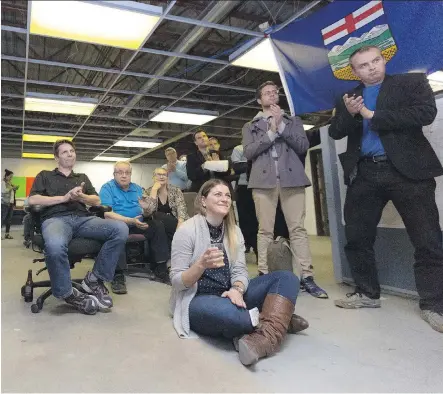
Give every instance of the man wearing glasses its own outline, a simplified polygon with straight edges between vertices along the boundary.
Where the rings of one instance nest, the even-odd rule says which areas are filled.
[[[280,201],[289,232],[290,244],[293,254],[292,268],[301,267],[301,286],[312,295],[318,298],[328,298],[328,294],[314,282],[312,262],[307,233],[304,227],[305,209],[305,188],[311,185],[299,156],[305,154],[309,147],[309,142],[303,127],[303,123],[299,117],[291,117],[284,113],[278,105],[279,101],[278,85],[271,81],[267,81],[258,87],[256,94],[257,102],[262,106],[262,110],[256,115],[252,121],[245,124],[242,131],[244,152],[245,157],[252,162],[251,172],[249,178],[248,188],[252,190],[259,227],[257,239],[258,259],[258,267],[260,275],[268,273],[267,256],[267,250],[274,237],[274,228],[278,199]]]
[[[140,205],[138,200],[142,198],[143,191],[141,187],[131,181],[132,172],[132,168],[129,162],[122,161],[115,164],[114,169],[114,179],[104,184],[99,193],[102,204],[112,207],[112,212],[105,212],[105,218],[122,221],[128,225],[130,234],[143,234],[150,246],[150,260],[156,268],[154,272],[167,272],[167,270],[157,269],[159,266],[166,267],[166,264],[170,257],[170,252],[167,238],[163,223],[157,220],[147,219],[143,218],[143,210]],[[112,291],[116,294],[126,294],[127,290],[125,282],[124,271],[126,267],[126,257],[124,252],[120,257],[111,286]],[[167,278],[162,277],[160,279],[164,282]]]

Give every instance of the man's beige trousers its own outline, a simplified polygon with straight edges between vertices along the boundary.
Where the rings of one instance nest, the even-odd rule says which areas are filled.
[[[274,228],[278,199],[280,199],[282,209],[289,232],[290,244],[293,254],[292,262],[293,270],[299,277],[302,272],[302,278],[313,276],[312,260],[307,233],[304,227],[305,213],[305,187],[281,188],[279,184],[276,188],[270,189],[253,189],[253,196],[259,227],[257,238],[258,258],[258,270],[264,273],[268,273],[267,258],[267,248],[274,238]]]

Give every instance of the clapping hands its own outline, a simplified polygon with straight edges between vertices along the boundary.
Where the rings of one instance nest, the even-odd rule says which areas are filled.
[[[86,182],[82,182],[80,185],[80,186],[75,187],[68,192],[65,196],[66,201],[72,200],[77,201],[81,200],[81,199],[84,195],[83,190],[85,183]]]

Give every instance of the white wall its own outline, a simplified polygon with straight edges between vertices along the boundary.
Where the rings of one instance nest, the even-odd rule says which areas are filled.
[[[2,174],[5,168],[14,172],[14,176],[24,176],[33,177],[43,170],[53,170],[56,166],[55,160],[33,159],[22,159],[2,158],[1,162]],[[102,185],[113,178],[113,169],[114,163],[110,162],[86,162],[78,161],[74,168],[75,172],[84,173],[89,177],[98,194]],[[152,174],[155,168],[164,164],[164,161],[157,164],[132,164],[133,168],[132,181],[146,188],[152,184]]]
[[[53,170],[56,166],[55,160],[31,159],[22,159],[2,158],[1,163],[2,174],[5,168],[14,172],[14,176],[26,176],[31,177],[35,176],[42,170]],[[97,192],[99,192],[102,185],[113,178],[113,162],[86,162],[78,161],[74,167],[74,171],[87,174]],[[145,188],[152,185],[152,174],[154,169],[164,164],[164,161],[157,164],[132,164],[133,168],[132,181]],[[317,235],[313,191],[312,186],[306,189],[306,212],[305,227],[309,235]],[[309,179],[312,179],[311,170],[310,157],[308,152],[306,160],[306,172]]]
[[[306,230],[309,235],[317,235],[317,229],[315,213],[314,197],[313,188],[311,185],[310,187],[306,188],[306,209],[305,226]],[[310,157],[310,153],[308,152],[305,163],[305,171],[312,184],[312,175]],[[312,149],[318,149],[317,147]]]

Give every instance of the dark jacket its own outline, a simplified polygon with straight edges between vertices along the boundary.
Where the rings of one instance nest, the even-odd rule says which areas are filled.
[[[187,155],[187,165],[186,165],[188,177],[192,182],[189,192],[198,192],[203,184],[208,180],[212,178],[217,178],[222,179],[229,182],[228,176],[230,173],[230,167],[227,172],[212,172],[202,169],[202,164],[206,161],[202,153],[198,149],[194,153]],[[223,156],[219,153],[220,160],[223,160]]]
[[[387,155],[397,170],[405,176],[414,180],[421,180],[433,178],[443,174],[443,169],[434,151],[422,131],[423,126],[431,124],[435,119],[437,111],[434,95],[425,74],[417,73],[392,75],[386,75],[381,87],[378,97],[374,116],[370,124],[371,129],[378,133]],[[354,173],[360,156],[361,142],[363,131],[363,118],[359,114],[354,117],[347,111],[342,96],[336,102],[336,112],[329,129],[329,135],[336,140],[341,139],[348,136],[347,151],[339,156],[344,171],[345,183],[350,184],[350,175]],[[347,94],[351,95],[362,96],[364,85],[361,84]]]

